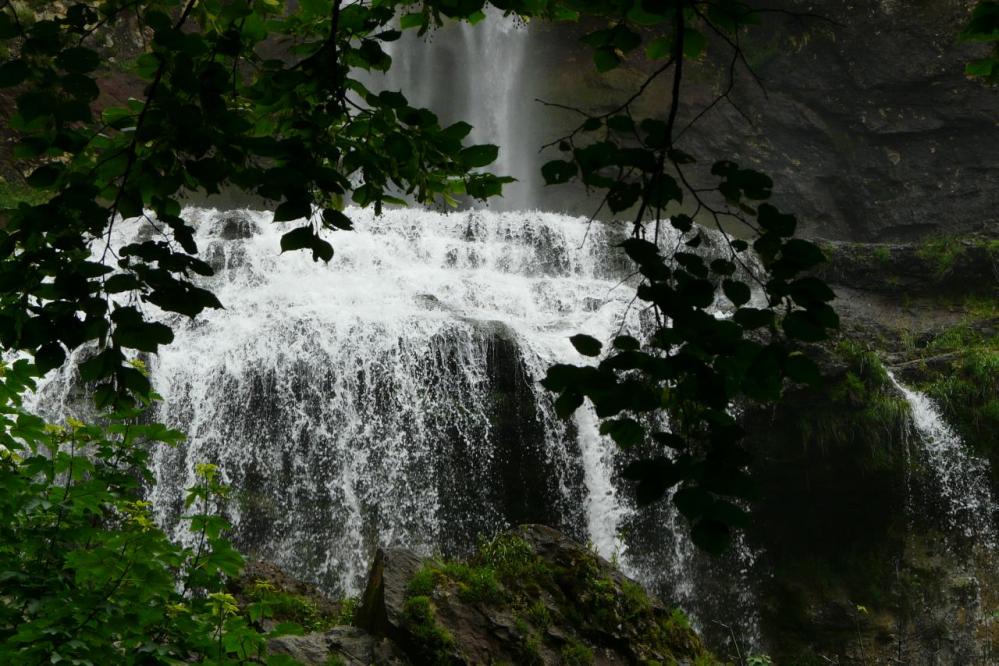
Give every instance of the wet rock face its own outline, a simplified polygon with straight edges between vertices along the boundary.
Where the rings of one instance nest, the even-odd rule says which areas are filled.
[[[758,35],[747,51],[758,60],[769,97],[751,89],[745,91],[749,112],[759,123],[755,131],[736,136],[720,133],[722,118],[713,119],[696,137],[707,146],[736,151],[742,160],[757,165],[774,176],[782,203],[799,214],[810,234],[866,240],[908,239],[928,234],[963,233],[999,224],[999,134],[995,130],[996,92],[963,77],[964,63],[977,55],[978,49],[956,45],[956,37],[967,19],[972,2],[961,0],[911,3],[864,0],[856,2],[784,0],[777,5],[795,11],[815,12],[836,22],[782,20]],[[780,43],[766,40],[778,30],[787,37]],[[774,47],[783,54],[766,61]]]
[[[774,409],[749,408],[742,414],[749,449],[754,452],[753,476],[760,489],[760,498],[753,506],[754,522],[747,536],[759,549],[761,623],[767,648],[776,663],[806,664],[817,663],[861,664],[888,663],[952,665],[993,662],[986,655],[992,623],[988,619],[997,583],[989,542],[955,524],[911,417],[911,408],[884,376],[874,352],[848,351],[867,348],[863,337],[853,337],[831,349],[815,349],[809,353],[821,363],[824,385],[787,391]]]
[[[225,240],[235,240],[248,239],[259,233],[259,229],[254,222],[241,215],[237,212],[232,212],[217,222],[216,228],[218,236]]]
[[[872,0],[853,2],[784,0],[777,5],[792,11],[813,12],[834,21],[779,19],[767,30],[757,32],[747,49],[751,63],[755,60],[769,95],[745,85],[738,95],[757,127],[732,134],[722,130],[739,127],[731,108],[714,117],[691,139],[711,148],[727,151],[773,175],[781,203],[799,214],[809,234],[861,240],[908,239],[928,234],[969,232],[999,224],[999,132],[995,132],[996,91],[964,78],[964,64],[980,50],[955,43],[973,3],[966,0],[942,0],[935,2],[891,2]],[[774,44],[772,34],[786,35],[783,41]]]
[[[775,182],[775,201],[798,215],[804,232],[817,237],[858,240],[906,240],[930,234],[966,233],[999,224],[999,133],[995,128],[996,91],[963,77],[964,63],[983,56],[986,46],[962,45],[956,41],[974,3],[970,0],[903,2],[881,0],[780,0],[768,3],[762,26],[748,32],[742,46],[766,90],[761,89],[740,64],[731,102],[718,104],[685,133],[679,146],[707,163],[728,158],[771,175]],[[587,49],[561,30],[540,46],[546,62],[560,63],[545,75],[537,97],[603,111],[635,89],[644,73],[627,67],[604,76],[594,73]],[[729,48],[712,37],[709,60],[688,68],[679,123],[681,127],[726,88]],[[540,192],[550,206],[589,215],[590,202],[559,187]],[[546,108],[537,121],[548,126],[547,141],[562,134],[577,121],[569,113],[560,119]],[[641,115],[665,115],[669,91],[655,88]],[[793,18],[783,11],[807,13],[812,17]]]
[[[397,548],[377,551],[369,575],[367,585],[363,594],[355,619],[357,625],[375,634],[400,639],[403,635],[403,608],[409,583],[423,564],[423,558],[406,549]]]
[[[816,268],[816,274],[829,283],[861,291],[895,295],[903,293],[910,297],[961,297],[973,295],[992,296],[999,294],[999,240],[985,236],[967,236],[958,238],[942,238],[914,244],[877,244],[834,242],[822,242],[821,246],[829,261]]]
[[[329,664],[342,664],[346,666],[404,666],[411,663],[392,643],[385,639],[376,638],[362,629],[344,626],[336,627],[325,633],[317,633],[298,636],[291,635],[274,638],[268,644],[268,654],[273,655],[284,655],[305,666],[329,666]]]
[[[577,509],[586,502],[580,491],[584,486],[581,469],[570,471],[570,487],[577,489],[578,495],[570,505],[560,494],[553,469],[544,449],[546,437],[545,425],[539,412],[535,392],[545,390],[536,385],[525,366],[514,331],[496,321],[490,330],[485,330],[491,345],[487,372],[493,392],[491,433],[497,446],[489,476],[491,485],[497,491],[491,499],[509,524],[539,523],[571,529],[585,524],[583,513]],[[576,538],[584,538],[586,534],[576,533]]]

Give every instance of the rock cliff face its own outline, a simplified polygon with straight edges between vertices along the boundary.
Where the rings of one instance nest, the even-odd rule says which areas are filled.
[[[964,63],[982,55],[986,47],[956,42],[975,0],[853,0],[776,0],[768,2],[762,26],[748,32],[743,43],[747,66],[738,65],[730,101],[718,104],[683,135],[682,147],[706,161],[733,159],[774,176],[778,202],[801,218],[804,232],[814,236],[860,241],[907,240],[927,235],[965,233],[993,228],[999,223],[999,137],[995,122],[999,91],[963,77]],[[532,152],[579,122],[574,114],[531,102],[535,98],[600,112],[628,97],[643,79],[645,63],[599,75],[579,37],[594,26],[533,23],[525,43],[529,58],[519,74],[517,114],[524,105],[534,110],[518,123],[516,140]],[[727,87],[730,49],[711,34],[710,59],[688,67],[679,126],[683,126]],[[111,64],[102,75],[100,106],[141,94],[141,84],[120,66],[140,48],[141,38],[132,26],[124,25],[104,41]],[[538,183],[539,160],[528,173],[513,174],[530,183],[529,207],[590,215],[599,203],[574,186],[543,188]],[[648,91],[640,114],[665,116],[670,93],[664,82]],[[8,146],[0,145],[0,175],[13,182],[19,179]],[[0,95],[0,113],[7,116],[13,108],[10,95]],[[447,107],[453,90],[442,85],[440,106]],[[226,206],[225,197],[212,199],[211,205]]]
[[[900,2],[893,0],[863,0],[855,2],[786,0],[776,5],[789,11],[814,12],[830,20],[781,18],[755,37],[747,49],[764,82],[768,95],[744,83],[746,110],[757,123],[753,131],[730,132],[739,125],[729,108],[702,128],[697,137],[707,145],[727,149],[775,176],[788,208],[799,212],[813,234],[863,240],[906,238],[928,233],[961,233],[999,224],[999,134],[996,130],[997,92],[963,78],[963,66],[977,51],[955,43],[972,3],[967,0]]]
[[[777,200],[788,210],[798,214],[808,235],[861,241],[910,239],[929,234],[959,234],[994,227],[999,223],[999,132],[996,128],[997,91],[963,77],[964,64],[986,48],[958,44],[956,38],[969,14],[972,0],[897,1],[893,0],[780,0],[768,3],[763,25],[748,32],[743,45],[748,63],[760,77],[760,87],[740,63],[729,103],[719,103],[683,136],[681,147],[707,161],[730,158],[773,176]],[[547,28],[549,38],[537,40],[536,62],[553,64],[540,76],[535,95],[549,101],[600,109],[624,98],[637,87],[644,73],[626,67],[607,76],[595,73],[587,48],[575,42],[576,34],[561,28]],[[711,59],[691,68],[682,91],[681,127],[726,87],[729,48],[719,40],[711,39]],[[578,118],[538,106],[539,138],[552,139]],[[590,214],[592,208],[557,187],[539,193],[549,206]],[[664,85],[649,92],[641,113],[665,115],[670,95]],[[784,12],[807,14],[798,19]]]

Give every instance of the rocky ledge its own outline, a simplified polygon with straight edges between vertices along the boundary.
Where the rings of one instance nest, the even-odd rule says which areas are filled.
[[[681,611],[668,607],[649,595],[608,561],[552,529],[537,525],[523,526],[482,544],[476,553],[461,563],[424,558],[406,549],[379,550],[371,569],[367,586],[349,626],[335,626],[311,633],[272,638],[269,653],[285,655],[305,665],[496,664],[647,664],[708,666],[719,663],[705,648]]]

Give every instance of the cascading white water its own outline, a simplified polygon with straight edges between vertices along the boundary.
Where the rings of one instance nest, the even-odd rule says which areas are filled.
[[[588,533],[597,551],[606,557],[620,559],[624,547],[617,529],[627,510],[618,499],[613,477],[613,448],[607,446],[605,438],[600,435],[597,417],[591,406],[587,404],[576,412],[575,419],[584,471],[584,482],[587,490],[586,507]]]
[[[905,398],[911,409],[912,424],[918,436],[932,473],[938,485],[941,498],[944,502],[951,528],[967,537],[974,537],[979,544],[986,547],[995,546],[995,532],[992,514],[995,506],[989,487],[987,462],[983,459],[970,455],[960,437],[945,421],[930,397],[905,385],[889,369],[888,377]]]
[[[301,222],[274,224],[271,213],[188,209],[203,256],[219,271],[205,282],[227,309],[205,313],[194,320],[160,314],[174,327],[176,340],[148,361],[155,389],[164,397],[155,417],[189,434],[186,445],[155,452],[156,483],[150,494],[160,521],[179,538],[189,538],[180,518],[184,494],[199,462],[216,462],[235,490],[229,509],[239,547],[337,591],[357,592],[377,544],[398,544],[427,552],[457,552],[514,522],[545,522],[582,539],[669,598],[691,609],[700,594],[690,561],[697,556],[682,520],[666,502],[649,528],[673,545],[653,545],[633,567],[629,547],[650,542],[648,531],[623,532],[634,514],[616,475],[618,449],[599,432],[596,416],[584,406],[569,423],[555,418],[551,396],[537,385],[553,362],[585,363],[567,341],[581,331],[607,341],[621,329],[639,335],[641,312],[631,304],[634,286],[620,279],[627,271],[609,227],[554,214],[469,211],[446,215],[416,210],[391,211],[378,218],[363,210],[348,210],[358,229],[331,237],[337,253],[330,265],[313,262],[307,253],[279,254],[279,236]],[[74,367],[71,363],[46,383],[38,403],[54,418],[74,413]],[[119,225],[121,244],[150,235],[150,224]],[[710,233],[700,251],[710,255],[718,241]],[[727,586],[747,589],[737,575]]]
[[[162,522],[175,526],[196,463],[216,461],[241,493],[231,507],[242,545],[329,585],[356,592],[376,543],[399,543],[429,551],[505,526],[511,518],[555,521],[591,541],[608,557],[620,550],[616,523],[625,510],[615,494],[611,448],[586,412],[570,430],[553,416],[550,399],[536,385],[552,362],[584,362],[567,341],[570,335],[584,331],[604,340],[622,325],[631,289],[619,283],[604,230],[594,227],[585,246],[586,220],[551,215],[474,212],[446,215],[409,210],[374,217],[368,211],[350,210],[361,230],[334,236],[337,255],[329,265],[313,262],[306,253],[279,254],[279,237],[294,224],[273,224],[269,213],[187,210],[198,229],[198,246],[220,272],[206,283],[227,307],[192,321],[171,317],[177,339],[149,361],[155,388],[164,398],[156,417],[189,433],[188,446],[157,452],[152,499]],[[499,477],[521,464],[542,468],[549,489],[497,488]],[[46,402],[50,413],[63,412],[71,378],[50,383]],[[532,515],[522,501],[509,517],[495,493],[522,494],[544,504]],[[127,236],[150,230],[133,226]]]
[[[474,521],[476,531],[500,529],[506,520],[484,494],[498,465],[494,400],[514,400],[513,395],[498,396],[489,375],[490,354],[506,354],[504,372],[520,373],[535,413],[520,416],[544,421],[539,464],[557,479],[553,500],[570,505],[575,469],[588,479],[609,479],[612,473],[604,439],[587,432],[583,456],[551,413],[549,402],[535,387],[539,369],[557,361],[580,360],[566,340],[571,333],[584,330],[604,339],[619,326],[627,289],[615,289],[604,253],[606,240],[579,249],[586,224],[572,218],[474,213],[445,216],[409,210],[377,218],[354,210],[351,214],[364,231],[336,236],[337,257],[328,267],[304,255],[278,256],[278,237],[289,225],[272,225],[267,214],[244,214],[253,235],[233,242],[220,239],[225,216],[210,212],[197,213],[201,244],[224,270],[209,284],[228,309],[178,327],[177,340],[152,363],[156,388],[164,397],[161,419],[186,429],[192,440],[187,449],[158,457],[155,502],[166,519],[200,459],[215,460],[260,496],[244,502],[242,512],[259,514],[260,501],[280,503],[266,520],[287,521],[289,529],[254,539],[269,557],[354,590],[363,577],[375,541],[402,543],[429,551],[448,541],[449,521]],[[612,545],[616,537],[613,505],[602,518],[588,521],[594,543]],[[560,521],[572,523],[571,510],[553,510]],[[330,557],[316,570],[317,558]]]

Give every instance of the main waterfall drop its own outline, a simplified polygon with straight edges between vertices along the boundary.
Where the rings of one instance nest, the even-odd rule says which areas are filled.
[[[242,548],[345,591],[357,591],[377,542],[401,544],[427,551],[458,551],[513,522],[537,521],[558,525],[601,546],[608,558],[617,547],[616,518],[622,511],[613,486],[608,441],[596,433],[593,419],[568,428],[554,418],[550,400],[536,384],[551,363],[581,360],[568,343],[569,335],[583,330],[602,338],[635,318],[626,316],[629,289],[618,284],[604,234],[595,228],[584,245],[585,221],[557,216],[472,212],[447,216],[404,210],[377,217],[354,209],[359,231],[336,236],[337,255],[328,267],[302,254],[278,255],[279,241],[287,225],[274,225],[266,213],[196,213],[200,244],[220,273],[209,285],[227,307],[192,322],[176,322],[177,340],[150,363],[155,387],[164,398],[158,418],[189,433],[189,446],[158,454],[153,501],[165,524],[176,524],[184,488],[193,481],[194,464],[217,462],[238,490],[232,513]]]
[[[307,253],[280,253],[280,236],[298,223],[274,223],[270,212],[187,209],[202,254],[218,272],[203,282],[226,307],[191,319],[161,314],[175,330],[175,341],[147,360],[154,388],[163,398],[152,417],[188,434],[185,445],[155,450],[151,497],[159,521],[179,539],[192,539],[183,520],[185,489],[193,484],[198,463],[216,463],[234,491],[227,508],[238,547],[250,556],[274,562],[334,593],[358,593],[377,545],[403,545],[427,553],[459,554],[510,525],[534,521],[554,526],[593,546],[660,594],[697,614],[752,626],[752,603],[741,575],[694,576],[694,552],[682,520],[667,502],[654,513],[636,513],[618,477],[622,453],[599,431],[597,418],[586,405],[568,422],[555,417],[552,397],[538,383],[552,363],[585,363],[568,338],[582,332],[606,341],[619,331],[640,335],[643,319],[613,227],[550,213],[469,211],[446,214],[407,209],[376,216],[360,208],[347,211],[358,229],[330,237],[337,252],[331,263],[314,262]],[[70,363],[44,385],[39,404],[55,419],[85,408],[76,391],[75,365]],[[151,224],[137,220],[119,226],[119,244],[142,240],[156,232]],[[717,238],[705,232],[704,254],[719,251]],[[736,602],[718,598],[718,588],[731,592]]]
[[[627,513],[615,485],[611,442],[598,433],[596,418],[585,411],[568,425],[555,418],[550,397],[537,385],[551,363],[583,361],[567,340],[581,331],[601,338],[638,324],[637,312],[627,307],[633,291],[620,281],[623,265],[605,229],[581,219],[538,213],[497,214],[479,210],[448,215],[410,210],[394,211],[377,218],[366,210],[349,210],[359,229],[333,238],[337,253],[330,265],[313,262],[306,253],[279,254],[279,237],[294,224],[273,224],[270,212],[188,210],[202,252],[218,274],[205,282],[226,307],[195,319],[169,318],[177,339],[148,360],[155,389],[163,398],[155,417],[189,434],[186,446],[156,452],[152,500],[161,521],[183,539],[183,497],[199,462],[216,462],[237,493],[229,507],[240,547],[251,554],[273,560],[332,589],[356,593],[376,544],[401,544],[427,551],[457,552],[512,523],[536,521],[556,525],[597,546],[606,557],[623,554],[617,524]],[[72,366],[44,389],[41,402],[52,414],[71,413]],[[121,244],[152,234],[152,225],[136,221],[122,233]]]

